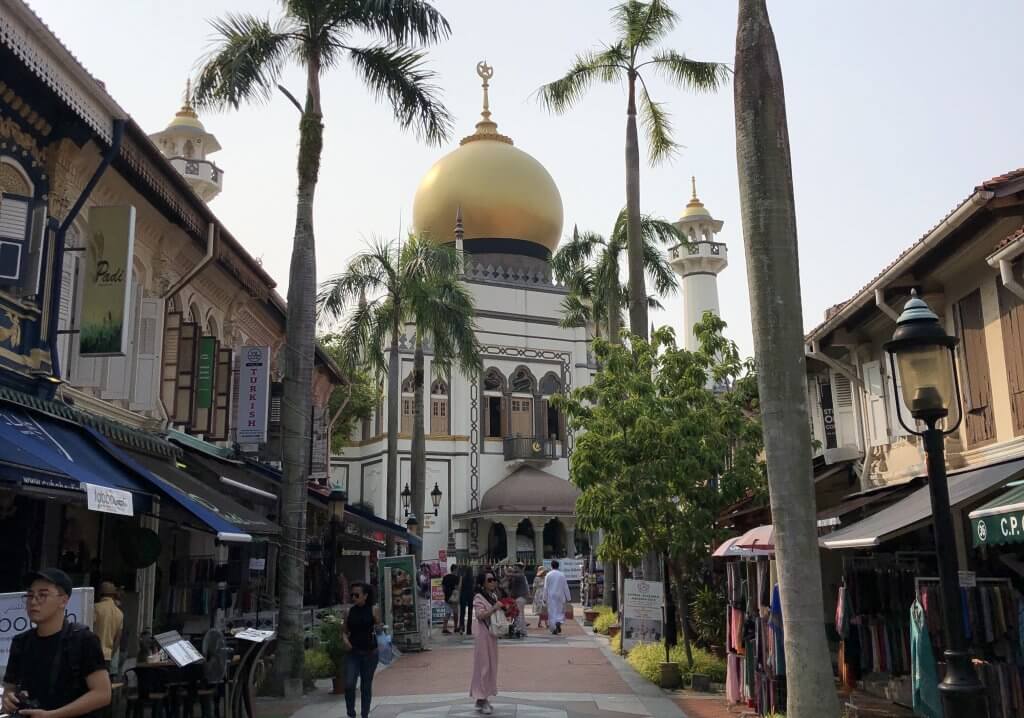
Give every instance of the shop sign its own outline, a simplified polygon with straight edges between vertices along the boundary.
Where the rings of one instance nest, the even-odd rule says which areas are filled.
[[[196,407],[200,409],[210,409],[213,404],[214,382],[217,354],[217,343],[215,338],[211,336],[203,336],[199,338],[198,351],[198,358],[196,372]]]
[[[832,392],[830,383],[822,383],[820,386],[820,401],[822,410],[824,431],[825,435],[825,449],[836,449],[838,444]]]
[[[975,588],[977,584],[977,579],[975,571],[958,571],[959,588]]]
[[[237,435],[237,442],[241,444],[257,444],[265,442],[267,437],[267,424],[269,400],[269,380],[270,348],[265,346],[243,346],[240,353],[240,371],[239,378],[240,386],[238,412],[236,419]]]
[[[0,669],[5,668],[8,661],[11,643],[13,637],[28,630],[33,627],[25,612],[24,592],[0,593]],[[74,588],[65,612],[66,618],[70,621],[80,623],[92,628],[94,616],[94,588]]]
[[[659,581],[648,581],[625,579],[623,592],[622,647],[626,652],[638,643],[656,643],[662,641],[664,616],[663,583]]]
[[[975,546],[1017,543],[1024,543],[1024,510],[1019,510],[972,519],[972,526],[973,542]]]
[[[133,498],[131,492],[114,488],[85,483],[88,510],[124,516],[133,516]]]
[[[433,624],[442,624],[445,620],[447,616],[447,606],[444,599],[443,578],[431,578],[431,619]]]
[[[385,624],[391,627],[391,632],[399,645],[412,643],[419,644],[420,640],[417,607],[418,598],[416,588],[415,559],[412,555],[385,557],[378,562],[378,574],[380,578],[380,593]]]
[[[124,330],[129,317],[129,303],[131,291],[132,258],[135,227],[135,208],[131,206],[114,207],[94,207],[89,210],[89,240],[87,244],[80,333],[80,356],[124,356],[127,352],[128,332]]]

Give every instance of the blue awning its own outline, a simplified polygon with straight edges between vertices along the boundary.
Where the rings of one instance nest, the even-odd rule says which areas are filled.
[[[88,484],[131,492],[133,514],[143,513],[151,510],[152,494],[148,487],[106,454],[95,432],[75,424],[25,410],[0,406],[0,479],[23,487],[59,491],[85,492]]]
[[[354,518],[371,528],[379,529],[394,536],[398,539],[416,547],[422,546],[422,541],[420,537],[409,532],[406,528],[378,516],[360,507],[352,505],[345,505],[345,512],[348,517]]]

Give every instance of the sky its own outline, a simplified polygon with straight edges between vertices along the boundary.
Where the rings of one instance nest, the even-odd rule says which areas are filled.
[[[783,70],[793,162],[805,328],[819,323],[826,308],[845,300],[938,221],[983,180],[1024,165],[1024,103],[1017,57],[1024,14],[1021,0],[992,0],[982,5],[950,0],[768,1]],[[377,103],[345,64],[324,79],[325,146],[315,213],[319,279],[344,270],[347,260],[373,238],[393,238],[409,230],[413,197],[422,174],[472,130],[482,103],[475,63],[484,59],[494,68],[490,106],[501,131],[545,165],[560,189],[565,211],[564,237],[574,226],[607,234],[624,201],[625,92],[620,85],[594,86],[574,110],[560,117],[547,114],[532,97],[537,87],[564,74],[576,53],[613,39],[608,13],[612,0],[525,0],[501,3],[464,0],[435,0],[452,26],[452,36],[428,53],[446,104],[456,119],[454,137],[442,147],[428,147],[396,126],[387,107]],[[274,18],[280,10],[277,0],[124,0],[33,0],[29,3],[122,106],[148,131],[162,130],[179,107],[186,79],[211,45],[209,19],[240,10]],[[696,176],[699,195],[713,215],[725,223],[719,238],[729,246],[729,265],[719,279],[721,313],[743,354],[753,354],[737,181],[732,86],[712,95],[696,95],[653,79],[652,97],[666,104],[682,149],[671,163],[641,169],[641,210],[668,219],[677,219],[689,198],[690,176]],[[211,158],[225,171],[224,190],[210,207],[286,291],[293,227],[298,112],[279,94],[270,103],[200,117],[224,148]],[[673,0],[681,21],[663,44],[692,58],[733,63],[737,6],[735,0]],[[681,329],[681,299],[675,295],[651,320]],[[283,80],[295,95],[302,95],[302,74],[291,68]]]

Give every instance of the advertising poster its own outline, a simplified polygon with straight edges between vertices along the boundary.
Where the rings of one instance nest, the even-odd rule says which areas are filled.
[[[89,240],[87,244],[82,301],[80,336],[80,356],[122,356],[126,354],[129,337],[126,328],[129,315],[129,304],[135,223],[135,208],[131,206],[115,207],[94,207],[89,210]]]
[[[381,558],[378,562],[378,571],[381,583],[380,591],[382,616],[385,624],[390,627],[392,636],[398,644],[419,643],[419,630],[417,615],[415,560],[412,555]]]
[[[623,592],[622,647],[626,652],[639,643],[652,643],[661,642],[663,635],[663,582],[625,579]]]
[[[0,594],[0,676],[6,667],[12,639],[17,635],[26,631],[32,627],[25,610],[24,591]],[[94,588],[74,588],[66,609],[67,620],[85,625],[92,629],[94,618]]]
[[[559,563],[559,569],[565,576],[568,583],[577,583],[582,580],[584,561],[581,559],[573,559],[566,558],[562,559],[558,559]],[[551,559],[544,559],[543,564],[547,570],[551,570]]]
[[[443,624],[447,615],[447,605],[444,599],[443,582],[443,578],[431,578],[431,619],[433,624],[438,625]]]
[[[266,442],[269,396],[270,347],[261,346],[243,346],[240,351],[238,414],[236,418],[237,435],[236,440],[238,444],[257,444]]]

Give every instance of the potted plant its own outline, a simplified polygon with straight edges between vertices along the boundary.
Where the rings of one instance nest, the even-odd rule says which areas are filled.
[[[347,651],[345,644],[343,630],[344,624],[341,618],[335,615],[328,615],[322,619],[319,628],[319,637],[321,647],[328,657],[334,669],[333,679],[333,694],[343,694],[345,685],[344,674],[344,664]]]
[[[722,607],[726,605],[726,599],[722,592],[706,584],[699,589],[695,598],[691,605],[691,616],[698,639],[715,655],[721,659],[725,659],[725,626]]]
[[[597,618],[600,612],[592,608],[588,608],[584,610],[584,626],[593,626],[594,622]]]

